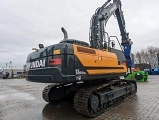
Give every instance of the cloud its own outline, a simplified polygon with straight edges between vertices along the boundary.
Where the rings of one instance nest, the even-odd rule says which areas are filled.
[[[45,46],[58,43],[59,41],[63,39],[63,35],[60,29],[62,27],[66,28],[68,32],[69,38],[73,38],[79,40],[89,42],[89,26],[91,17],[94,13],[96,9],[102,5],[106,0],[86,0],[82,0],[78,1],[70,0],[65,1],[63,0],[54,1],[50,0],[16,0],[0,0],[0,36],[0,67],[4,67],[5,63],[9,63],[9,61],[12,61],[14,66],[22,66],[25,64],[27,55],[32,52],[30,48],[37,47],[39,43],[43,43]],[[156,43],[158,43],[158,32],[159,28],[158,24],[159,18],[159,10],[158,6],[159,2],[158,0],[147,1],[143,0],[138,1],[138,0],[129,1],[127,0],[122,0],[122,10],[123,8],[125,18],[127,31],[130,33],[130,37],[134,43],[132,47],[134,49],[131,51],[135,52],[145,47],[150,45],[159,47]],[[120,39],[120,33],[116,19],[112,17],[108,23],[106,31],[107,30],[110,35],[116,35]],[[117,42],[116,43],[117,48],[119,48]]]

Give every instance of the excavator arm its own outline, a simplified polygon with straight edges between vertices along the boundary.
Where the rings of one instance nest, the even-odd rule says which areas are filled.
[[[107,22],[112,15],[116,15],[115,16],[117,19],[121,35],[121,45],[123,46],[123,50],[127,63],[127,67],[130,68],[131,68],[132,64],[133,64],[131,58],[131,47],[132,43],[130,39],[129,38],[129,33],[126,32],[125,23],[124,17],[123,14],[121,7],[121,1],[119,0],[113,0],[113,3],[109,3],[112,1],[110,0],[108,0],[103,6],[97,9],[95,13],[92,17],[90,25],[90,43],[92,48],[101,49],[106,49],[104,48],[109,47],[109,41],[106,41],[105,31],[105,27],[107,23]]]

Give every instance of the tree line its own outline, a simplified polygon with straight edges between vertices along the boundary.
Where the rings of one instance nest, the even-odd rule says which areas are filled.
[[[159,54],[159,47],[156,47],[150,46],[144,49],[140,49],[142,50],[136,52],[134,55],[134,63],[137,64],[144,64],[142,63],[150,64],[152,69],[153,68],[159,67],[158,63],[159,61],[158,62],[159,57],[158,59],[159,56],[157,58],[157,54],[158,56]]]

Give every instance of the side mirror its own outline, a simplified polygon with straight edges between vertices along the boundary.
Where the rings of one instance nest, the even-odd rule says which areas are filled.
[[[45,47],[44,46],[43,44],[39,44],[39,47],[40,49]]]

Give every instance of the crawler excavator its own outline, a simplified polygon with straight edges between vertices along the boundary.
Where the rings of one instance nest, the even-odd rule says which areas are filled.
[[[107,0],[102,6],[97,9],[90,22],[90,34],[89,38],[90,44],[83,41],[72,39],[68,39],[67,31],[62,27],[62,31],[64,34],[64,39],[57,44],[51,45],[46,47],[45,48],[43,44],[39,44],[39,49],[34,49],[35,51],[29,54],[27,58],[27,71],[26,80],[33,82],[52,83],[43,89],[42,93],[43,99],[47,102],[52,103],[56,103],[70,96],[73,97],[73,102],[75,110],[79,113],[91,117],[95,117],[101,114],[110,107],[118,105],[122,101],[137,93],[137,86],[135,80],[129,80],[121,79],[121,76],[126,76],[128,73],[131,74],[131,68],[132,64],[131,55],[131,47],[132,43],[127,32],[125,28],[125,22],[123,14],[121,7],[121,0]],[[107,22],[112,15],[114,15],[118,22],[119,28],[121,35],[121,42],[122,52],[114,48],[114,42],[110,39],[116,36],[109,36],[107,32],[105,32],[105,26]]]

